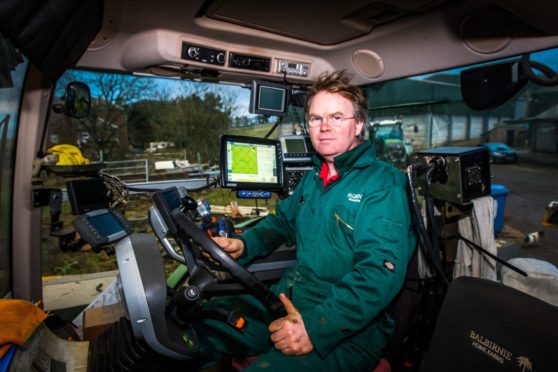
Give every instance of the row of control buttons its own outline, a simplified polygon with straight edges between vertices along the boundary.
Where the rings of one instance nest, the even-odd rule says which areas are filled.
[[[89,231],[95,238],[99,239],[103,238],[102,237],[97,230],[89,221],[86,217],[81,216],[80,219],[82,220],[89,230]]]
[[[226,59],[226,51],[183,42],[182,47],[181,59],[216,65],[224,66]],[[229,55],[229,67],[232,67],[266,72],[270,71],[271,58],[264,57],[244,55],[230,52]],[[308,77],[309,73],[310,65],[306,63],[295,62],[284,60],[278,60],[277,67],[277,72],[295,76]]]
[[[278,63],[277,72],[284,73],[290,75],[297,76],[308,77],[309,69],[309,65],[305,63],[291,62],[283,60],[279,60]]]
[[[225,52],[221,50],[213,49],[196,45],[191,44],[183,43],[182,50],[182,58],[185,59],[205,63],[217,65],[224,65],[225,61]]]
[[[283,154],[284,157],[289,158],[307,158],[313,155],[307,152],[289,152],[291,153],[287,153]]]
[[[237,193],[237,197],[242,198],[256,198],[267,199],[271,198],[271,192],[269,191],[261,191],[243,190],[239,190]]]
[[[229,67],[233,67],[238,68],[254,70],[258,71],[269,72],[270,70],[271,59],[270,58],[255,56],[244,55],[230,52],[229,55]]]
[[[297,167],[289,168],[285,169],[286,177],[286,184],[289,195],[292,193],[307,171],[312,169],[311,165],[306,167]]]

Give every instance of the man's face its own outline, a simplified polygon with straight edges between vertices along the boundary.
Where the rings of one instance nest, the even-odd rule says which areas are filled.
[[[344,118],[354,117],[354,111],[352,102],[339,94],[323,91],[316,94],[312,99],[309,111],[308,116],[318,116],[324,118],[319,126],[309,128],[312,143],[316,151],[328,162],[333,162],[333,158],[357,146],[358,144],[358,138],[363,126],[363,122],[358,122],[353,118],[342,121],[338,126],[325,119],[334,115],[339,115]]]

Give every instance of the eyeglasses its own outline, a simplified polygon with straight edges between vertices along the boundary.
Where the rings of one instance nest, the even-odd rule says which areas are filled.
[[[311,127],[315,127],[320,126],[324,122],[336,127],[340,126],[345,120],[355,119],[355,116],[348,117],[344,117],[339,113],[335,114],[330,114],[323,117],[316,115],[310,115],[308,118],[308,125]]]

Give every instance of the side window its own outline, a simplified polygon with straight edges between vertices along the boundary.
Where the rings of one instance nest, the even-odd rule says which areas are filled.
[[[556,100],[556,87],[551,88],[531,82],[509,99],[499,105],[489,109],[475,110],[468,106],[462,95],[460,75],[461,71],[477,66],[464,67],[363,86],[369,101],[369,124],[364,135],[375,143],[378,155],[382,159],[402,168],[406,167],[415,151],[442,146],[476,146],[486,142],[503,143],[514,149],[539,152],[556,152],[556,134],[551,119]],[[557,66],[556,59],[558,49],[550,49],[531,54],[531,60],[542,63],[555,70]],[[485,63],[491,66],[501,60]],[[507,60],[517,59],[521,56],[517,56]]]
[[[11,266],[11,231],[12,225],[11,221],[12,205],[13,177],[15,149],[22,90],[28,64],[26,60],[13,49],[0,35],[0,55],[6,56],[6,64],[3,59],[0,68],[0,185],[0,298],[6,297],[11,290],[12,271]]]

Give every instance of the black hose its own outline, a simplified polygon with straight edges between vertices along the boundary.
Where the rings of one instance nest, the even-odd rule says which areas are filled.
[[[524,54],[520,62],[521,67],[523,71],[527,76],[531,80],[537,84],[544,86],[553,86],[558,85],[558,74],[553,70],[549,67],[539,62],[535,61],[531,61],[529,58],[529,54]],[[538,75],[533,71],[533,67],[534,68],[542,72],[545,76]]]
[[[428,231],[430,237],[430,241],[433,247],[440,247],[440,233],[441,229],[435,216],[434,211],[435,207],[434,204],[434,200],[431,192],[432,176],[435,169],[433,165],[427,172],[426,177],[426,183],[424,193],[425,209],[428,225],[427,231]]]
[[[264,137],[264,138],[268,138],[273,132],[279,124],[283,121],[283,117],[280,117],[277,121],[271,128],[268,132]]]
[[[219,184],[219,180],[217,177],[214,181],[210,182],[209,182],[205,185],[195,188],[188,188],[187,191],[190,192],[194,192],[199,191],[204,189],[209,188],[213,186],[217,186]]]
[[[410,187],[411,202],[412,204],[414,215],[418,229],[420,245],[424,249],[430,264],[434,269],[434,270],[441,279],[442,282],[446,287],[449,286],[449,282],[446,277],[443,270],[439,253],[437,249],[433,246],[425,225],[422,216],[418,202],[414,185],[414,177],[415,173],[413,164],[408,167],[407,175]]]

